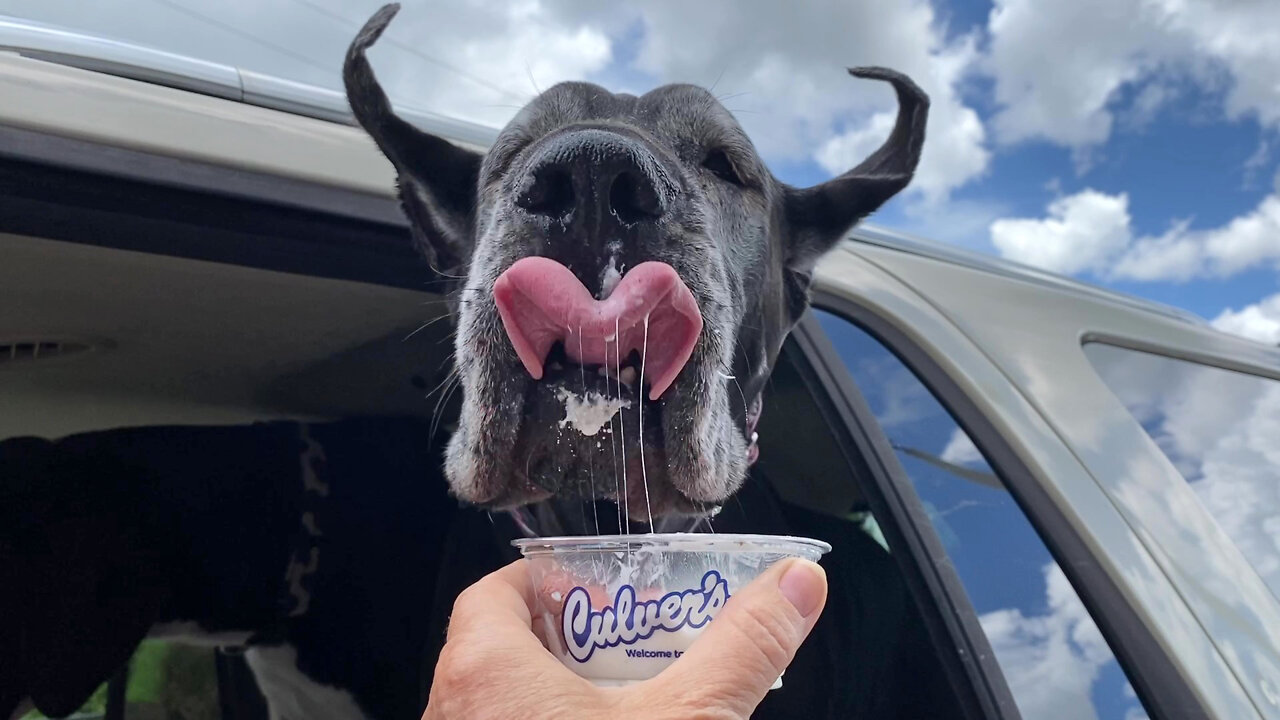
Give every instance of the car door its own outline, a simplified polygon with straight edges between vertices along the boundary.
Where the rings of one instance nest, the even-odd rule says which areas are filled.
[[[1258,712],[1174,591],[1154,586],[1159,579],[1141,545],[1106,502],[1073,506],[1052,495],[1037,475],[1052,467],[1061,481],[1069,472],[1097,487],[1056,437],[1045,428],[977,348],[940,352],[949,344],[963,348],[964,336],[909,289],[848,251],[827,264],[826,271],[843,279],[818,296],[815,310],[795,334],[818,384],[836,408],[831,412],[873,467],[881,505],[877,516],[891,548],[896,541],[904,551],[894,554],[939,616],[934,641],[953,644],[966,656],[962,670],[984,712],[993,717],[1252,717]],[[1093,514],[1092,528],[1111,519],[1112,545],[1094,546],[1070,516],[1083,510]],[[1151,580],[1141,601],[1132,600],[1122,571],[1119,582],[1109,569],[1120,558],[1131,573]],[[1158,588],[1163,607],[1156,615],[1145,609]],[[1018,425],[1005,425],[1008,414],[1019,417]]]
[[[1239,383],[1250,386],[1243,403],[1210,402],[1188,416],[1207,421],[1209,444],[1238,443],[1229,436],[1266,426],[1268,390],[1280,366],[1280,351],[1214,331],[1202,320],[1178,311],[1058,278],[1000,268],[985,269],[870,244],[858,252],[878,270],[913,288],[931,310],[910,324],[942,321],[926,339],[913,338],[1000,430],[1081,539],[1104,552],[1093,553],[1100,571],[1112,578],[1188,679],[1221,717],[1280,717],[1280,635],[1280,605],[1264,580],[1267,573],[1221,519],[1214,516],[1195,475],[1184,474],[1203,465],[1199,457],[1169,457],[1154,417],[1137,418],[1129,407],[1139,386],[1117,389],[1108,369],[1095,358],[1099,344],[1155,356],[1164,378],[1151,396],[1170,402],[1186,396],[1184,377],[1219,377],[1218,370],[1236,373],[1234,384],[1214,379],[1190,384],[1213,388],[1207,396],[1241,397]],[[1257,455],[1230,472],[1275,473],[1275,464]],[[877,303],[877,274],[862,274],[856,282],[869,285],[868,300]],[[880,307],[876,314],[890,319],[913,310]],[[1183,370],[1166,370],[1175,360]]]

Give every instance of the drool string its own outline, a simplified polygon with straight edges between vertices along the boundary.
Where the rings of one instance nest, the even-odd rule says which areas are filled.
[[[595,501],[594,468],[594,453],[589,451],[587,459],[589,472],[590,484],[590,496],[596,535],[600,535],[600,530],[598,512]],[[584,403],[586,401],[588,392],[585,379],[585,367],[582,363],[583,354],[583,338],[581,324],[578,329],[579,343],[579,363]]]
[[[649,325],[649,317],[647,313],[644,318],[644,336],[638,390],[639,430],[639,446],[646,503],[650,532],[654,532],[653,523],[653,518],[650,500],[644,451],[643,406],[644,402],[644,375],[647,353],[647,341]]]
[[[621,430],[621,437],[620,441],[623,449],[622,466],[622,501],[625,526],[622,529],[623,534],[629,534],[630,529],[628,488],[627,479],[627,463],[625,440],[625,418],[619,423]],[[615,331],[614,338],[616,361],[616,380],[619,403],[621,404],[621,351],[619,318],[615,317]],[[606,363],[607,361],[607,344],[606,346]]]

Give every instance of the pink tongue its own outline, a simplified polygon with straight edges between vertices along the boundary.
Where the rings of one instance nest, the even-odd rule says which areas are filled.
[[[606,300],[596,301],[567,267],[546,257],[527,257],[516,262],[495,281],[493,291],[504,327],[521,361],[534,379],[542,379],[544,361],[554,342],[562,340],[568,357],[581,365],[607,365],[613,368],[634,349],[644,356],[643,373],[651,387],[650,398],[656,400],[669,388],[690,357],[702,328],[702,318],[693,295],[672,267],[662,262],[645,262],[629,270]]]

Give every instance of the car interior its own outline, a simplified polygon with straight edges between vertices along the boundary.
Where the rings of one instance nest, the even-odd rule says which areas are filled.
[[[380,540],[364,574],[329,580],[322,622],[308,614],[257,634],[253,642],[311,643],[318,654],[337,626],[352,639],[337,651],[354,674],[385,679],[385,702],[364,706],[369,717],[413,716],[424,704],[453,596],[468,584],[517,556],[509,541],[522,533],[509,517],[460,506],[447,492],[437,457],[458,412],[457,388],[450,382],[451,330],[443,299],[433,292],[433,274],[413,253],[404,227],[5,160],[0,171],[0,408],[0,557],[29,559],[43,547],[92,548],[95,559],[163,540],[113,541],[135,520],[126,503],[110,523],[61,524],[49,488],[18,480],[13,468],[25,438],[72,441],[49,445],[54,456],[75,447],[133,443],[115,431],[164,427],[261,428],[257,423],[301,423],[330,428],[331,448],[349,441],[348,460],[328,459],[360,476],[361,497],[379,497],[382,504],[328,510],[334,524],[375,523]],[[940,652],[923,619],[925,602],[908,587],[902,557],[868,528],[874,484],[848,463],[848,442],[822,408],[823,387],[806,374],[803,349],[790,340],[769,385],[759,432],[761,456],[746,484],[701,531],[795,534],[826,540],[835,548],[823,561],[832,584],[828,608],[779,688],[768,695],[755,716],[766,718],[939,718],[965,716]],[[212,647],[154,638],[129,647],[127,662],[95,676],[77,717],[267,718],[266,706],[239,645]],[[121,616],[96,618],[95,592],[115,579],[104,569],[89,587],[52,579],[83,567],[29,561],[7,587],[19,588],[0,617],[0,636],[22,651],[0,661],[0,677],[40,677],[56,698],[58,682],[87,683],[80,663]],[[39,477],[85,488],[86,497],[109,498],[113,484],[134,466],[93,458],[66,474]],[[584,527],[590,512],[602,520],[601,532],[618,529],[612,504],[548,506],[534,510],[546,529]],[[195,443],[155,451],[174,467],[187,467],[217,446],[228,468],[255,461],[232,446]],[[231,561],[251,566],[254,547],[229,523],[208,542],[234,548]],[[238,592],[234,577],[212,577],[197,592]],[[340,531],[325,538],[333,552],[354,555],[374,546],[341,547]],[[409,647],[389,647],[395,628],[408,628]],[[33,608],[58,621],[40,632]],[[371,418],[376,431],[341,423]],[[165,511],[138,508],[138,519]]]

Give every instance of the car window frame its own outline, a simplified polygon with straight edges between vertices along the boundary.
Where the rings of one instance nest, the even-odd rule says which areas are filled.
[[[966,717],[1016,720],[1021,716],[991,648],[958,577],[949,563],[934,561],[946,555],[909,480],[862,395],[812,312],[805,312],[783,351],[786,361],[792,363],[810,391],[811,398],[831,427],[852,476],[868,479],[873,485],[860,487],[920,611],[935,650]]]
[[[837,316],[868,334],[899,360],[918,379],[977,446],[1067,578],[1107,642],[1151,720],[1174,720],[1209,717],[1209,713],[1155,636],[1124,598],[1123,590],[1099,565],[1083,540],[997,427],[918,341],[914,340],[896,321],[848,297],[819,289],[813,292],[813,307]],[[854,384],[843,361],[810,312],[795,332],[806,337],[806,344],[815,354],[829,354],[823,363],[837,367],[830,390],[843,391]],[[932,535],[932,526],[921,512],[907,519],[925,526],[916,531]],[[946,556],[938,542],[934,559],[945,560]],[[1004,675],[997,665],[1000,681],[1004,684]],[[876,433],[884,436],[876,422]],[[908,480],[907,490],[915,497]]]
[[[80,244],[241,266],[333,280],[346,280],[425,292],[437,291],[442,279],[415,248],[408,225],[394,197],[379,197],[308,181],[17,128],[0,124],[0,193],[7,201],[0,205],[0,232]],[[22,187],[20,194],[4,195],[8,187]]]

